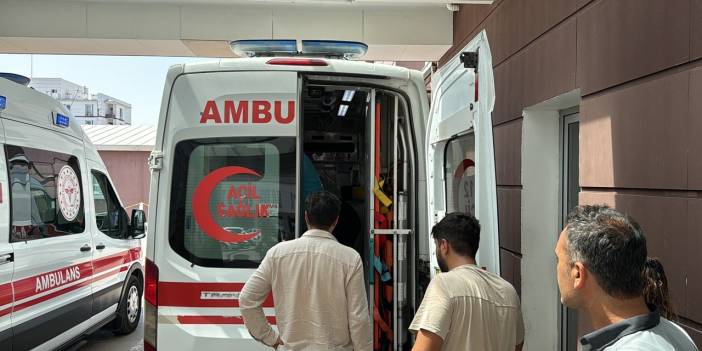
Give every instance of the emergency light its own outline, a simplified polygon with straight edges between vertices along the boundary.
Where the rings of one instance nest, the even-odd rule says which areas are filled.
[[[69,117],[58,113],[56,113],[54,119],[54,124],[61,127],[68,127],[69,125]]]
[[[273,56],[303,56],[354,59],[358,59],[367,53],[368,46],[362,42],[326,40],[302,40],[299,52],[296,40],[238,40],[230,42],[230,47],[235,54],[242,57]]]
[[[295,40],[239,40],[230,42],[230,46],[233,52],[239,56],[244,57],[268,56],[285,55],[293,55],[297,54],[297,44]]]
[[[0,96],[0,110],[4,110],[6,107],[6,97],[4,96]]]
[[[301,53],[305,55],[315,55],[333,57],[340,57],[346,59],[357,59],[363,56],[367,53],[368,47],[366,44],[360,42],[344,41],[307,40],[301,40]]]

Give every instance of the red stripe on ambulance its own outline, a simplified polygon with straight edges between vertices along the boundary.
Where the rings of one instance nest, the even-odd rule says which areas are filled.
[[[122,265],[139,260],[141,248],[133,248],[132,249],[92,261],[83,262],[78,264],[65,267],[60,269],[21,279],[13,282],[0,285],[0,306],[30,298],[50,290],[62,287],[83,279],[80,283],[57,290],[35,299],[27,301],[4,310],[0,310],[0,316],[24,309],[85,286],[89,284],[118,274],[127,270],[126,266],[108,273],[99,274]]]
[[[158,297],[159,307],[167,306],[172,307],[239,307],[238,295],[245,283],[194,283],[172,282],[158,282]],[[203,298],[203,292],[206,296],[216,292],[227,293],[237,293],[237,297],[218,299]],[[275,307],[271,293],[261,306],[265,308],[270,308]]]
[[[176,316],[179,324],[187,325],[198,324],[206,324],[229,325],[244,325],[244,321],[241,317],[233,316]],[[270,316],[265,317],[271,325],[277,325],[276,317]]]

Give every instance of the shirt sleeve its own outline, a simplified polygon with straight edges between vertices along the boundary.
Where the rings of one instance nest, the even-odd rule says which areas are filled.
[[[245,284],[240,294],[239,299],[240,307],[243,320],[252,337],[268,346],[274,345],[277,341],[279,337],[278,333],[268,322],[263,310],[262,305],[270,293],[272,288],[271,281],[271,258],[267,254],[257,269]]]
[[[422,329],[438,335],[445,340],[450,328],[452,314],[451,303],[451,299],[448,293],[442,286],[440,277],[436,277],[430,282],[422,302],[419,307],[411,324],[409,330],[416,334]]]
[[[363,274],[363,267],[359,256],[358,259],[351,273],[346,286],[347,308],[350,337],[352,342],[354,351],[372,351],[371,326]]]

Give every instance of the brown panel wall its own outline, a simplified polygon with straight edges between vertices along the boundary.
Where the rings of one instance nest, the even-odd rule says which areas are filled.
[[[584,7],[585,6],[594,0],[577,0],[577,7],[580,8]]]
[[[498,126],[493,129],[495,150],[496,176],[497,185],[521,185],[521,151],[522,129],[522,119],[510,123]]]
[[[584,187],[604,187],[670,189],[685,189],[687,185],[687,131],[691,125],[688,110],[688,98],[689,72],[665,75],[661,78],[584,99],[581,106],[580,145],[580,184]]]
[[[519,15],[522,8],[522,1],[507,0],[503,0],[487,21],[485,25],[491,48],[493,67],[498,65],[525,44],[518,30],[523,23],[523,19]]]
[[[691,59],[697,59],[702,58],[702,0],[691,0],[691,26],[692,30],[691,35]]]
[[[488,16],[499,4],[496,2],[489,6],[481,5],[460,5],[459,11],[454,14],[453,21],[453,44],[460,49],[469,41],[469,36]]]
[[[500,124],[520,118],[522,117],[523,102],[524,56],[523,54],[517,54],[498,67],[494,69],[495,93],[496,95],[495,104],[492,117],[494,125]]]
[[[647,0],[644,6],[640,0],[610,0],[597,2],[578,14],[577,42],[578,48],[578,78],[583,95],[585,95],[686,62],[690,59],[690,0]]]
[[[702,297],[702,273],[700,273],[700,253],[702,253],[702,232],[700,228],[702,228],[702,198],[688,199],[688,221],[687,232],[689,236],[687,241],[684,244],[688,251],[684,253],[687,260],[688,284],[686,307],[688,314],[688,318],[702,324],[702,305],[699,298]],[[702,342],[697,344],[702,346]]]
[[[125,209],[131,214],[131,209],[139,208],[135,205],[141,202],[148,204],[149,198],[149,194],[150,174],[148,164],[149,152],[109,151],[98,151],[105,164],[118,194],[124,206],[133,206]],[[145,207],[146,212],[149,207]]]
[[[688,185],[689,189],[702,190],[702,164],[701,160],[702,150],[702,124],[702,67],[698,67],[690,72],[690,91],[689,95],[690,103],[690,125],[688,129],[688,136],[690,143],[690,150],[688,154]],[[701,2],[702,0],[695,0]]]
[[[511,188],[497,187],[500,246],[501,247],[516,253],[521,253],[521,189],[517,188]]]
[[[523,99],[524,106],[530,106],[540,102],[575,89],[576,85],[576,19],[571,19],[550,31],[524,50]]]
[[[689,331],[698,344],[702,343],[702,304],[697,303],[697,297],[702,295],[702,275],[697,274],[699,253],[702,249],[702,195],[688,190],[702,190],[702,67],[687,66],[669,69],[702,58],[702,0],[648,0],[644,6],[640,0],[501,0],[495,9],[486,7],[474,13],[454,15],[454,46],[440,61],[441,66],[483,28],[487,31],[493,57],[496,98],[493,116],[501,246],[511,251],[521,246],[520,222],[521,146],[521,113],[524,108],[579,87],[584,98],[581,104],[580,165],[581,203],[605,202],[630,213],[642,223],[649,239],[650,253],[662,259],[668,272],[675,301],[681,315],[697,324]],[[517,281],[520,257],[501,249],[503,274],[513,281]],[[491,11],[490,15],[480,24],[483,15]],[[597,188],[612,188],[608,192]]]
[[[529,43],[573,13],[577,5],[576,0],[504,0],[491,6],[498,6],[493,12],[491,7],[482,5],[484,9],[476,9],[479,5],[471,5],[463,6],[460,12],[454,16],[454,46],[442,58],[439,62],[441,64],[445,63],[470,41],[474,35],[484,28],[487,32],[491,45],[493,60],[493,65],[497,66],[503,61],[521,49]],[[485,11],[492,11],[492,13],[482,26],[476,28],[474,23],[480,23],[476,19],[481,17]],[[459,13],[471,10],[475,13]]]
[[[672,299],[677,313],[690,319],[692,313],[686,300],[692,298],[687,287],[686,279],[690,279],[695,271],[695,267],[690,265],[688,253],[690,249],[690,244],[697,235],[697,231],[690,231],[688,220],[688,198],[667,196],[663,192],[659,195],[582,191],[580,197],[580,204],[608,204],[632,216],[642,227],[646,236],[649,255],[660,259],[666,270]]]
[[[493,114],[493,124],[496,125],[520,118],[523,108],[572,90],[576,88],[576,57],[575,53],[576,31],[576,24],[574,19],[555,28],[521,52],[513,56],[494,69],[496,100],[495,108]]]
[[[521,258],[508,251],[501,249],[500,252],[501,276],[513,285],[517,291],[517,292],[521,297]]]

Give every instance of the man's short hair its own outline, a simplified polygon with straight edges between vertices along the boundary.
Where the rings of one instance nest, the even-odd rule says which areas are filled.
[[[305,209],[307,216],[308,224],[311,226],[321,228],[330,228],[339,216],[341,203],[339,199],[332,193],[325,191],[319,191],[311,194],[306,198]]]
[[[436,239],[443,239],[447,240],[454,252],[462,256],[474,258],[479,247],[480,233],[480,225],[477,219],[471,215],[463,213],[456,212],[448,214],[438,223],[432,228],[432,236]]]
[[[640,226],[629,216],[604,205],[589,205],[577,207],[569,214],[567,226],[568,252],[572,263],[577,261],[582,262],[593,275],[603,290],[612,297],[625,298],[641,296],[643,292],[642,272],[645,265],[647,254],[646,239]]]

